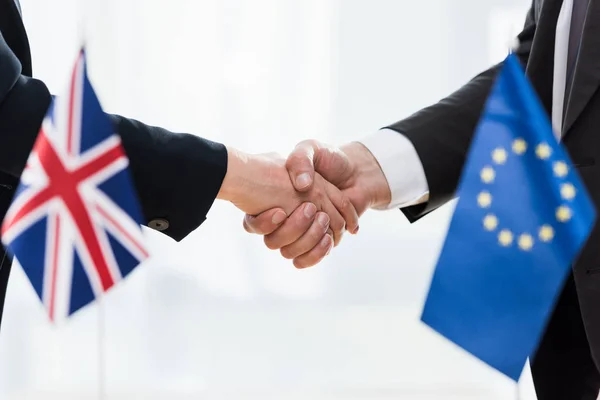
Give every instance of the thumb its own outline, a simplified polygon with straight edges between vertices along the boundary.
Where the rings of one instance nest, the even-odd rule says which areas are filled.
[[[310,189],[314,181],[315,170],[314,163],[314,157],[319,148],[318,142],[312,140],[308,140],[299,143],[288,157],[286,163],[286,167],[290,176],[291,182],[297,191],[306,191]]]
[[[249,233],[253,233],[261,235],[267,235],[272,233],[287,219],[287,215],[283,209],[279,208],[273,208],[262,213],[256,216],[246,215],[243,221],[244,229]]]

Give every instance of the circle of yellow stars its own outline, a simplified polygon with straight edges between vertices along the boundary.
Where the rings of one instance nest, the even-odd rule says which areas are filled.
[[[516,243],[522,251],[529,251],[534,247],[536,239],[545,244],[554,240],[555,230],[550,224],[543,224],[538,230],[536,235],[526,232],[516,235],[508,229],[502,229],[497,232],[498,244],[506,248]],[[491,158],[496,167],[506,164],[509,155],[508,151],[501,146],[492,151]],[[558,207],[555,212],[556,221],[560,223],[567,223],[572,217],[572,210],[568,205],[564,204]],[[487,213],[483,219],[483,228],[489,232],[495,232],[501,223],[494,213]],[[565,201],[572,201],[576,195],[576,190],[573,184],[566,182],[560,185],[560,196]],[[485,165],[480,172],[481,181],[485,184],[492,184],[496,177],[496,171],[492,165]],[[534,147],[535,156],[541,160],[548,160],[552,154],[552,148],[547,144],[543,142]],[[493,199],[489,191],[483,189],[477,196],[478,206],[483,209],[490,209]],[[512,153],[517,156],[521,156],[527,152],[528,144],[523,138],[513,140],[511,147]],[[565,178],[569,171],[567,164],[559,160],[552,164],[553,175],[558,178]]]

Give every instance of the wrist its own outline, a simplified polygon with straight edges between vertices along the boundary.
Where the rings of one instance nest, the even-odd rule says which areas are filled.
[[[288,172],[285,168],[285,159],[267,154],[252,155],[233,148],[227,147],[228,159],[227,171],[217,198],[228,201],[247,214],[254,215],[275,207],[281,207],[287,212],[292,212],[300,203],[300,198],[291,183]]]
[[[356,169],[356,178],[355,185],[363,190],[367,198],[368,208],[376,208],[386,206],[391,202],[391,192],[389,184],[383,172],[379,163],[375,157],[366,146],[359,142],[353,142],[341,147],[342,149],[353,162]]]
[[[217,199],[225,200],[234,203],[238,201],[245,191],[244,188],[247,185],[248,179],[247,180],[248,166],[251,164],[249,155],[241,151],[231,147],[227,147],[227,171],[222,183],[221,187],[217,195]]]

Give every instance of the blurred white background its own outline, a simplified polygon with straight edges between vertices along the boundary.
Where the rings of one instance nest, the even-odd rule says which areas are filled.
[[[298,272],[290,263],[264,247],[260,238],[247,235],[241,228],[242,214],[229,204],[216,203],[203,227],[180,243],[148,230],[154,257],[108,295],[103,304],[106,321],[104,335],[98,336],[98,306],[88,307],[63,327],[51,327],[21,268],[15,265],[11,278],[0,344],[0,399],[97,399],[103,375],[106,399],[310,399],[314,400],[379,399],[535,399],[528,371],[519,387],[453,346],[419,322],[421,308],[451,212],[450,206],[410,226],[399,211],[370,212],[362,219],[360,235],[346,239],[321,266]],[[35,75],[46,82],[54,93],[62,92],[83,32],[87,43],[91,78],[106,110],[178,131],[190,132],[253,152],[277,151],[287,154],[296,142],[309,137],[339,143],[362,137],[443,97],[482,69],[505,57],[511,33],[519,31],[530,1],[526,0],[54,0],[21,0],[32,49]],[[106,360],[100,372],[100,349]]]

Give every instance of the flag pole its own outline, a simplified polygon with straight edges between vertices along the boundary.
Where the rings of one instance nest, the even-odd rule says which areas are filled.
[[[106,357],[105,326],[105,314],[103,293],[100,293],[97,298],[97,311],[98,316],[97,327],[97,352],[98,362],[97,367],[98,373],[97,377],[98,383],[98,400],[106,400]],[[80,46],[79,50],[85,49],[86,53],[86,70],[88,61],[87,54],[87,50],[86,46],[88,41],[87,38],[87,17],[90,5],[93,0],[79,2],[80,8],[80,15],[78,27],[79,45]]]
[[[103,293],[98,296],[98,343],[97,347],[98,351],[98,396],[99,400],[104,400],[106,395],[106,385],[105,374],[106,368],[105,335],[105,321],[104,308]]]
[[[507,42],[508,52],[508,56],[517,50],[520,44],[519,38],[514,36],[512,33],[512,29],[510,35],[510,36]]]

